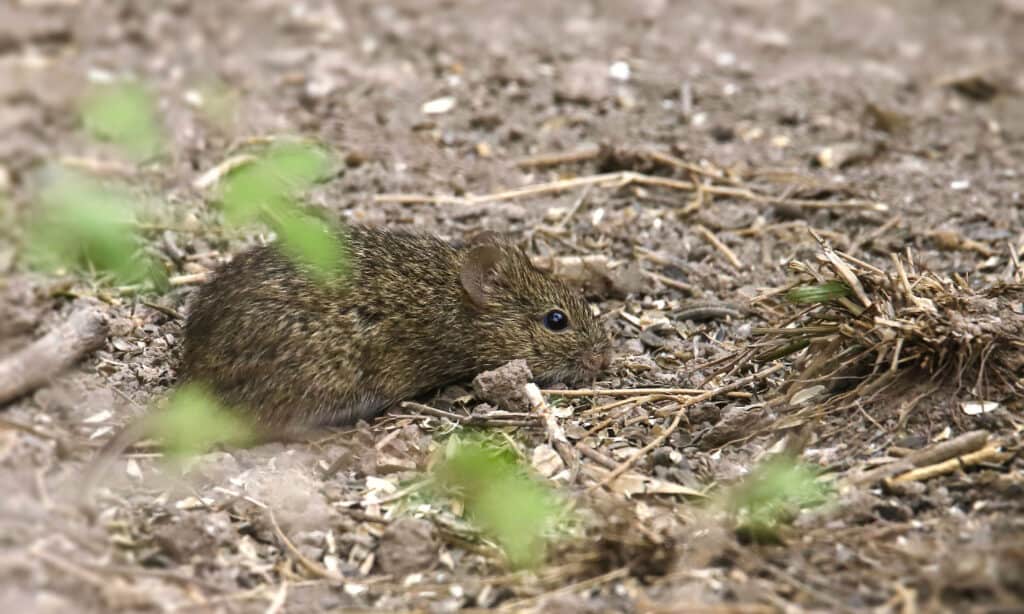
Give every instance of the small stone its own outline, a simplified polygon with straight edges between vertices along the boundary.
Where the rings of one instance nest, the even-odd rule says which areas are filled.
[[[815,160],[823,168],[833,170],[842,168],[860,162],[866,161],[874,155],[875,149],[867,144],[856,142],[845,142],[830,145],[822,148],[817,154]]]
[[[611,78],[616,80],[625,82],[629,80],[631,75],[631,69],[629,63],[622,61],[617,61],[610,65],[608,73]]]
[[[683,460],[682,454],[673,448],[668,446],[663,446],[656,449],[652,454],[652,461],[655,465],[668,466],[674,466]]]
[[[513,411],[524,411],[529,409],[530,405],[524,390],[525,385],[534,378],[525,360],[520,359],[506,364],[496,369],[479,374],[472,382],[474,391],[478,398],[492,403],[503,409]]]
[[[578,60],[568,65],[556,90],[556,96],[561,100],[580,103],[594,103],[605,99],[609,96],[610,90],[608,80],[608,68],[602,63],[590,60]]]
[[[402,517],[388,525],[380,539],[376,555],[376,562],[382,573],[398,577],[402,577],[412,573],[427,571],[432,567],[437,557],[438,545],[433,524],[428,521],[411,517]]]
[[[438,115],[450,112],[456,105],[456,99],[451,96],[446,96],[431,100],[423,104],[421,108],[422,113],[429,115]]]

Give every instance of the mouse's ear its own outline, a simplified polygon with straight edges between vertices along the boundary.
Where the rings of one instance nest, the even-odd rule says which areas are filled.
[[[488,230],[484,230],[473,235],[467,240],[466,245],[469,247],[474,247],[484,245],[498,245],[502,237],[498,233]]]
[[[501,248],[493,244],[483,244],[472,248],[467,254],[460,272],[460,280],[462,285],[473,304],[481,308],[486,305],[486,297],[491,288],[497,264],[504,258]]]

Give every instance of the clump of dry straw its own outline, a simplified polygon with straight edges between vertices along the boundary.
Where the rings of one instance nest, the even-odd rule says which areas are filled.
[[[852,398],[862,400],[904,377],[934,380],[937,386],[949,386],[989,400],[1024,394],[1024,280],[1019,267],[1002,282],[976,288],[958,275],[944,275],[918,270],[909,252],[903,257],[893,254],[891,270],[886,271],[826,246],[822,243],[815,263],[792,262],[789,267],[801,277],[784,294],[787,319],[773,327],[757,329],[761,336],[755,360],[762,361],[795,355],[794,372],[783,392],[794,406],[833,392],[827,405],[834,406]]]

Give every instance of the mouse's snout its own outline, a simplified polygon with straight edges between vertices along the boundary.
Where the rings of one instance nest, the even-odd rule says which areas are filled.
[[[610,349],[606,348],[601,348],[585,352],[581,358],[581,365],[589,372],[596,374],[602,372],[610,365],[611,355]]]

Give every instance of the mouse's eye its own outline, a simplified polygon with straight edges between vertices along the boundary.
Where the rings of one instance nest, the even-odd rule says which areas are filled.
[[[558,332],[566,329],[569,325],[569,318],[562,310],[555,309],[546,313],[543,318],[543,325],[549,330]]]

